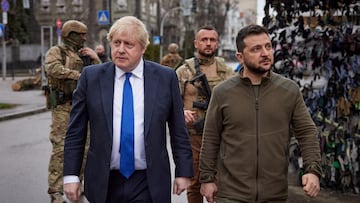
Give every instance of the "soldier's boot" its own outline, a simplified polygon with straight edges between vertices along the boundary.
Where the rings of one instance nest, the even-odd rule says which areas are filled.
[[[50,194],[51,202],[52,203],[65,203],[67,202],[63,199],[63,195],[61,193],[57,192],[58,193],[54,193]]]

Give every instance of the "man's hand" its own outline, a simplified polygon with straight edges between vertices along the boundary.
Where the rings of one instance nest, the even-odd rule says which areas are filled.
[[[188,124],[190,124],[194,122],[195,120],[195,116],[193,116],[197,113],[194,111],[188,110],[184,110],[185,123]]]
[[[305,193],[307,195],[311,197],[316,197],[320,190],[320,185],[318,176],[315,175],[311,173],[307,173],[302,176],[302,180],[303,190]]]
[[[80,200],[81,192],[81,186],[80,182],[76,182],[74,183],[68,183],[64,184],[64,192],[67,198],[72,201],[78,201]]]
[[[89,56],[92,60],[99,61],[100,61],[100,60],[96,52],[92,49],[88,47],[85,47],[79,50],[79,51],[81,55],[85,56]]]
[[[203,183],[201,184],[200,193],[206,198],[207,202],[212,203],[214,203],[216,201],[217,187],[215,183],[211,182],[212,183]]]
[[[185,190],[186,190],[191,183],[191,179],[190,178],[182,177],[177,177],[176,179],[175,177],[173,188],[173,194],[175,194],[179,195]]]

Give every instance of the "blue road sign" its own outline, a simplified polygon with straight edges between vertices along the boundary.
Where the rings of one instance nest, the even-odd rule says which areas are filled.
[[[4,28],[4,24],[1,24],[0,22],[0,37],[4,37],[4,31],[5,33]]]
[[[98,12],[97,18],[98,20],[98,24],[101,25],[106,25],[110,24],[109,13],[109,11],[107,10],[101,10],[99,11]]]
[[[2,0],[1,5],[2,10],[3,12],[7,12],[9,9],[9,4],[7,0]]]
[[[153,45],[159,45],[161,41],[160,36],[153,36]]]

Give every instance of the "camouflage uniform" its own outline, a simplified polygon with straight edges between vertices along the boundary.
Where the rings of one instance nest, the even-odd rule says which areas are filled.
[[[47,51],[45,59],[45,70],[48,77],[50,91],[55,95],[55,101],[48,101],[52,109],[52,120],[51,129],[49,137],[52,145],[52,151],[49,164],[48,173],[48,192],[53,203],[65,202],[62,197],[63,193],[63,178],[62,174],[63,168],[64,146],[64,142],[68,125],[71,106],[71,101],[72,93],[80,76],[81,71],[84,65],[82,58],[78,55],[78,50],[83,47],[84,41],[77,40],[79,33],[86,33],[87,29],[85,25],[77,21],[66,21],[72,23],[72,25],[77,25],[82,26],[83,32],[80,30],[76,33],[71,26],[70,31],[65,29],[66,22],[63,27],[63,34],[65,30],[65,36],[63,35],[64,44],[52,47]],[[100,62],[93,60],[94,64]],[[70,34],[72,30],[74,34]]]
[[[205,118],[206,110],[198,108],[193,108],[193,102],[203,102],[205,98],[203,95],[199,94],[199,91],[197,87],[188,82],[196,76],[195,60],[192,58],[185,60],[185,63],[176,70],[177,75],[179,80],[179,84],[184,104],[184,110],[189,110],[196,111],[196,120],[199,121]],[[190,185],[187,190],[188,199],[194,202],[202,202],[203,197],[200,193],[199,172],[199,157],[201,145],[202,137],[202,129],[200,130],[196,128],[192,125],[187,124],[187,128],[189,133],[191,146],[192,146],[194,171],[194,177]],[[233,69],[227,66],[223,58],[219,57],[215,57],[217,77],[207,77],[208,84],[212,92],[213,87],[233,75]],[[200,60],[200,64],[199,70],[202,65]]]
[[[168,51],[169,53],[163,57],[160,63],[165,66],[167,66],[175,69],[176,68],[182,63],[183,59],[178,53],[178,45],[174,43],[171,43],[168,47]]]
[[[170,67],[175,69],[178,65],[180,65],[183,59],[178,53],[169,53],[163,57],[161,61],[161,63],[162,65]]]

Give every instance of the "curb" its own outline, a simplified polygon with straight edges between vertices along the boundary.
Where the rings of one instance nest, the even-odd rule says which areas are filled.
[[[37,109],[32,109],[20,112],[13,113],[2,115],[0,115],[0,122],[3,121],[19,118],[31,115],[48,111],[48,109],[44,106],[45,107],[35,108]]]

